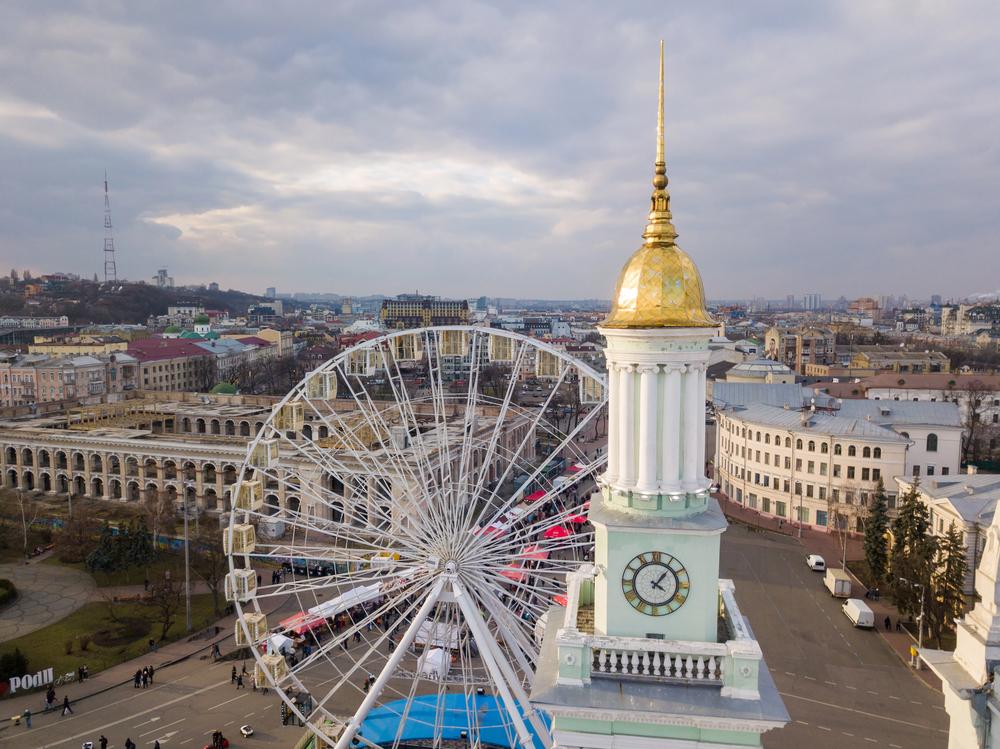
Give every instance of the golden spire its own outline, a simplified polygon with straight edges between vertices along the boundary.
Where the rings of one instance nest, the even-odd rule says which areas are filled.
[[[691,328],[714,327],[716,323],[705,309],[703,285],[697,267],[687,254],[676,245],[677,232],[672,222],[667,185],[664,139],[664,47],[661,39],[658,98],[657,145],[650,213],[643,236],[645,243],[628,260],[620,273],[609,316],[601,325],[606,328]]]
[[[676,230],[672,223],[672,217],[669,205],[670,196],[667,190],[668,180],[666,175],[664,135],[664,42],[660,39],[657,127],[657,143],[653,182],[654,189],[651,198],[651,207],[648,224],[643,235],[648,243],[656,242],[673,243],[677,236]]]

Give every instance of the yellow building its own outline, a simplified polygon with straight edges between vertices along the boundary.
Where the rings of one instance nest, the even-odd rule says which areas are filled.
[[[129,342],[118,336],[96,336],[84,335],[70,338],[60,338],[41,336],[34,336],[34,343],[29,344],[29,354],[47,354],[53,356],[88,355],[95,356],[127,351]]]

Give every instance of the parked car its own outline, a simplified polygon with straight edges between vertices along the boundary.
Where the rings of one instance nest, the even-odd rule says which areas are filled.
[[[826,570],[826,564],[824,559],[821,555],[811,554],[806,557],[807,566],[814,571],[818,571],[822,572]]]
[[[873,612],[863,600],[854,598],[849,598],[843,603],[842,610],[857,628],[873,628],[875,624]]]

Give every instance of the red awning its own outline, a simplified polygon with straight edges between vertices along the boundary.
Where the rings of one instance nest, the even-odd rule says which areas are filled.
[[[568,597],[564,594],[557,594],[553,596],[553,601],[558,604],[562,606],[568,606]]]
[[[520,582],[524,580],[525,577],[525,573],[521,567],[521,563],[517,563],[501,570],[500,574],[516,582]]]
[[[519,556],[524,559],[541,560],[546,560],[549,556],[549,552],[543,549],[537,544],[533,544],[523,548]]]
[[[312,630],[322,627],[326,621],[323,618],[314,616],[304,611],[300,612],[279,622],[281,629],[286,632],[301,636]]]
[[[535,502],[546,496],[546,492],[543,490],[539,490],[526,496],[525,500],[529,502]]]
[[[581,466],[578,464],[574,464],[567,469],[567,473],[572,474],[578,473],[581,469]]]
[[[571,531],[564,526],[553,526],[544,532],[544,538],[549,539],[556,539],[569,537],[571,535]]]
[[[582,514],[575,514],[567,517],[566,520],[567,522],[578,525],[588,523],[588,517]]]

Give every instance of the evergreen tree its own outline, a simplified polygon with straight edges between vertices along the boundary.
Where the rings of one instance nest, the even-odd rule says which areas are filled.
[[[967,557],[961,533],[952,522],[946,535],[939,544],[933,581],[932,593],[927,610],[928,624],[939,647],[944,631],[954,628],[954,622],[964,614],[965,604],[964,589],[965,579],[968,568]]]
[[[96,548],[86,557],[85,564],[90,572],[111,572],[118,569],[118,541],[109,524],[105,523],[100,535]]]
[[[932,576],[936,568],[937,540],[930,532],[930,523],[928,509],[919,499],[919,485],[915,482],[899,500],[898,513],[892,524],[892,531],[894,539],[890,564],[889,584],[894,601],[901,614],[917,616],[921,608],[921,595],[929,596]]]
[[[155,560],[155,551],[152,536],[147,527],[145,518],[140,518],[137,524],[129,531],[127,551],[128,565],[146,568]]]
[[[864,550],[866,562],[871,575],[871,583],[876,586],[881,585],[886,576],[888,565],[888,553],[886,539],[889,521],[888,516],[888,506],[883,482],[880,477],[877,485],[869,518],[865,527],[864,540]]]

